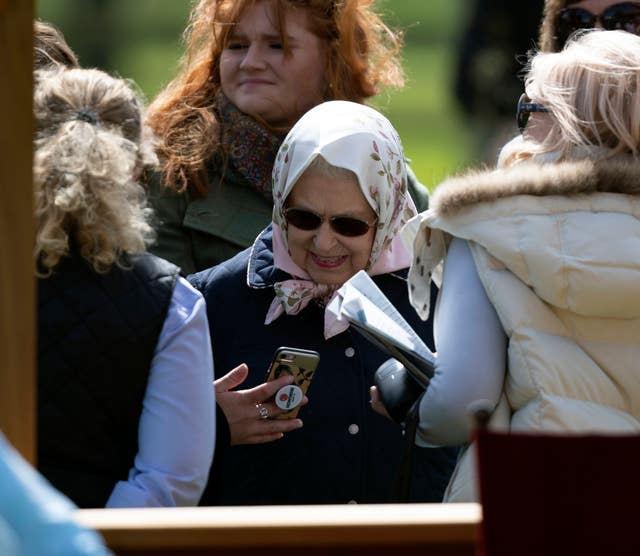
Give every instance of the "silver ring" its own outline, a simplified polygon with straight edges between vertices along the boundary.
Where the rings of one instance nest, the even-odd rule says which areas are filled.
[[[256,408],[258,409],[260,419],[268,419],[270,415],[268,408],[264,406],[261,404],[256,404]]]

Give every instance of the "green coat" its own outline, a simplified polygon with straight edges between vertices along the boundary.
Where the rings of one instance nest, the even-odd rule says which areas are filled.
[[[245,179],[228,167],[224,179],[220,179],[220,172],[212,171],[209,176],[209,191],[205,198],[193,199],[188,192],[178,194],[161,187],[160,174],[154,174],[149,181],[149,198],[155,213],[156,242],[148,249],[154,254],[168,260],[181,268],[181,273],[185,276],[214,266],[230,258],[251,245],[262,230],[272,221],[272,203],[248,185]],[[428,208],[428,191],[417,179],[412,171],[408,168],[408,185],[410,193],[419,212]]]

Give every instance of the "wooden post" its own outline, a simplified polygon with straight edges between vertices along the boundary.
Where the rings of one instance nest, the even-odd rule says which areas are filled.
[[[32,203],[32,139],[33,135],[32,110],[32,50],[34,0],[0,0],[0,418],[0,429],[29,462],[35,462],[35,285],[32,257],[34,233]]]

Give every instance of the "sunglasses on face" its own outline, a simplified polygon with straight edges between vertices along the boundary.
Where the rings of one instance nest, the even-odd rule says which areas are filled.
[[[357,237],[366,234],[375,224],[375,219],[371,224],[365,221],[357,218],[345,216],[335,216],[328,218],[330,225],[334,232],[340,235],[348,237]],[[317,230],[326,219],[316,213],[308,210],[296,208],[287,208],[284,213],[287,223],[301,230],[308,231]]]
[[[516,121],[521,133],[523,133],[530,117],[531,113],[538,112],[545,113],[549,110],[542,105],[531,101],[531,99],[523,92],[518,101],[517,108]]]
[[[599,14],[595,14],[583,8],[575,7],[569,7],[560,11],[555,21],[556,39],[561,48],[572,33],[580,29],[592,29],[598,21],[604,30],[623,30],[637,35],[640,34],[640,2],[622,2],[609,6]]]

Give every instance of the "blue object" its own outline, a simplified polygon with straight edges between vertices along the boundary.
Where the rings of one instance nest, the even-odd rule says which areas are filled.
[[[0,433],[0,549],[3,556],[107,556],[112,554],[106,547],[97,532],[83,527],[73,520],[73,514],[76,508],[69,500],[58,492],[11,447]]]

